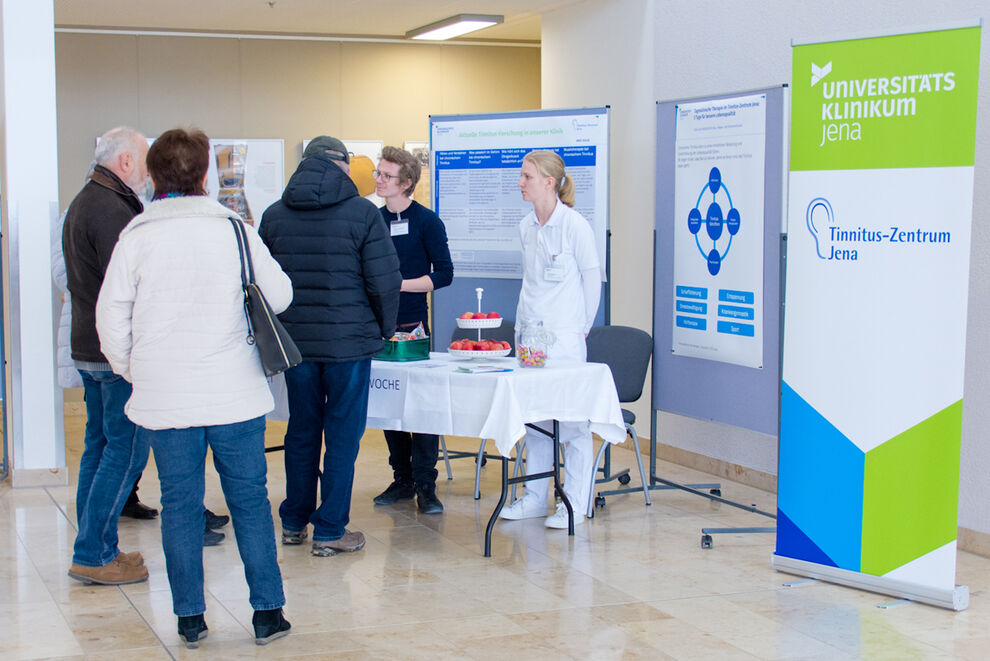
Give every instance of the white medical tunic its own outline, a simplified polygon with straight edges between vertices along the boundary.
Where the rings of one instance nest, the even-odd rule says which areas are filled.
[[[585,218],[559,200],[547,223],[541,227],[534,212],[529,213],[519,224],[523,256],[523,280],[516,316],[517,330],[522,324],[540,321],[556,335],[556,341],[548,349],[548,364],[558,361],[586,361],[585,335],[592,327],[599,303],[601,289],[600,264],[591,227]],[[594,455],[590,427],[586,422],[560,422],[560,439],[564,447],[564,489],[577,516],[583,516],[590,498]],[[546,435],[528,430],[526,434],[526,473],[546,472],[553,468],[553,444]],[[528,481],[525,496],[537,508],[547,506],[549,479]],[[551,420],[540,424],[544,429],[552,430]]]
[[[548,352],[552,358],[584,360],[584,337],[592,327],[599,303],[601,286],[599,259],[591,226],[581,214],[564,204],[558,199],[554,210],[546,224],[541,227],[534,212],[530,212],[520,223],[519,227],[523,256],[523,280],[516,315],[516,324],[542,321],[544,327],[554,331],[558,341]]]

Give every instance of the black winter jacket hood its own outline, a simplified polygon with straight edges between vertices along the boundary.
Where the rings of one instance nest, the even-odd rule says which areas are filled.
[[[359,196],[354,183],[332,159],[318,155],[304,159],[290,179],[281,199],[290,209],[319,209],[329,207],[346,199]]]
[[[387,228],[377,208],[358,194],[356,186],[334,161],[320,154],[302,160],[281,198],[266,210],[259,225],[259,234],[292,282],[294,295],[292,305],[279,316],[307,361],[334,362],[367,359],[381,350],[382,338],[394,334],[401,281],[398,259]]]

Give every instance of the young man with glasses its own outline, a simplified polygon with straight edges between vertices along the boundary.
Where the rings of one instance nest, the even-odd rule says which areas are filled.
[[[420,323],[429,335],[427,293],[449,285],[454,274],[444,224],[435,213],[412,199],[412,195],[420,178],[421,168],[419,160],[407,151],[387,145],[383,150],[381,159],[375,174],[377,195],[385,200],[385,206],[380,208],[399,258],[402,277],[400,300],[396,326],[398,331],[411,331]],[[443,505],[435,495],[439,438],[435,435],[386,430],[384,434],[389,448],[389,462],[393,470],[394,480],[385,491],[373,498],[376,505],[389,505],[416,497],[419,510],[427,514],[442,513]]]

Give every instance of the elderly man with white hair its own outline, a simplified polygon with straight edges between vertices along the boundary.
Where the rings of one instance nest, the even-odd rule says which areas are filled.
[[[117,585],[147,580],[148,572],[140,552],[122,553],[118,547],[117,522],[132,487],[147,461],[150,448],[136,436],[134,424],[125,416],[124,406],[131,394],[131,384],[113,372],[101,349],[95,321],[95,308],[107,267],[121,231],[144,208],[138,193],[144,193],[149,181],[145,160],[149,148],[145,137],[134,129],[119,127],[105,133],[97,144],[94,170],[67,210],[62,237],[68,287],[72,305],[71,356],[83,380],[87,414],[83,454],[80,461],[76,501],[78,529],[69,576],[87,583]]]

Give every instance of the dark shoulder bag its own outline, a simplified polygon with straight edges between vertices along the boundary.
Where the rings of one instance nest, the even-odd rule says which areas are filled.
[[[241,221],[234,218],[229,218],[234,229],[241,258],[241,277],[244,294],[244,306],[248,329],[247,343],[257,346],[263,368],[268,377],[281,373],[303,361],[299,350],[290,336],[271,309],[261,290],[254,281],[253,264],[245,230]]]

